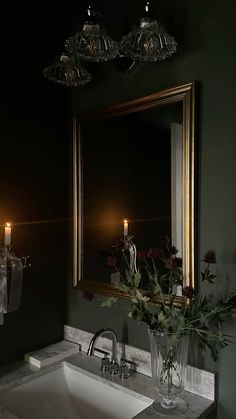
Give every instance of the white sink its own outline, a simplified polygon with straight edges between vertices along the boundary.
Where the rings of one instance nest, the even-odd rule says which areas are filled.
[[[135,394],[129,391],[105,384],[104,382],[98,381],[95,377],[86,375],[81,372],[66,365],[49,372],[26,383],[20,385],[4,392],[0,393],[0,405],[7,409],[21,419],[130,419],[136,415],[151,404],[153,400]]]

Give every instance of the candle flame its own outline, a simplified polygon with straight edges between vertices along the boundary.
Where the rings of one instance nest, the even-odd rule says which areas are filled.
[[[126,219],[122,220],[125,222],[123,223],[128,223],[128,220]]]
[[[6,227],[11,227],[11,223],[7,222],[6,223]]]

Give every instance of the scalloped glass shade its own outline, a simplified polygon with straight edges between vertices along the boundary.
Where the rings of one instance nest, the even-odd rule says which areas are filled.
[[[124,53],[124,55],[131,57],[139,61],[144,62],[154,62],[158,60],[163,60],[171,55],[177,51],[177,44],[173,37],[168,34],[159,24],[155,19],[147,17],[142,18],[140,24],[138,28],[133,28],[132,31],[122,38],[120,45],[121,49]]]
[[[110,60],[115,58],[118,54],[118,44],[107,34],[105,30],[101,28],[99,24],[91,22],[85,22],[84,26],[82,31],[77,33],[73,36],[69,38],[65,43],[65,47],[68,52],[86,60],[95,62],[104,61]]]
[[[72,87],[83,86],[91,81],[91,76],[81,65],[77,58],[71,57],[66,54],[62,54],[59,61],[57,61],[44,69],[42,74],[49,80],[62,85]]]

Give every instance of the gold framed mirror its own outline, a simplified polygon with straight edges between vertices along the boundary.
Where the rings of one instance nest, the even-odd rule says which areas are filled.
[[[131,230],[139,222],[153,230],[153,226],[149,223],[152,218],[162,219],[167,230],[171,228],[172,242],[174,237],[180,245],[183,262],[183,286],[194,286],[195,280],[195,257],[196,239],[195,216],[195,183],[196,179],[195,162],[195,88],[194,83],[190,83],[153,94],[89,113],[80,114],[75,117],[73,123],[73,287],[113,296],[122,296],[126,298],[126,294],[115,290],[108,280],[103,280],[103,270],[98,274],[100,259],[95,261],[96,255],[104,246],[104,239],[109,246],[112,226],[116,224],[116,232],[122,229],[123,218],[126,218],[126,209],[108,211],[114,205],[118,208],[123,198],[124,185],[128,177],[126,170],[137,147],[139,150],[138,165],[145,160],[145,165],[141,164],[142,170],[135,168],[140,177],[146,175],[154,165],[154,171],[150,175],[152,180],[157,168],[162,167],[158,178],[168,178],[168,174],[164,175],[167,166],[171,164],[170,172],[173,180],[173,148],[170,141],[171,160],[168,156],[168,165],[160,163],[166,160],[161,156],[158,164],[153,158],[153,154],[156,159],[160,152],[156,140],[163,137],[167,125],[178,122],[181,127],[180,141],[181,153],[175,161],[175,188],[171,179],[171,191],[167,193],[165,187],[163,197],[154,197],[159,203],[158,208],[166,199],[166,195],[171,196],[171,214],[165,217],[150,217],[149,213],[139,218],[135,215],[130,221]],[[149,149],[148,159],[143,159],[143,151]],[[124,163],[123,157],[128,153],[127,149],[133,150]],[[112,190],[121,192],[117,202],[116,194],[112,196]],[[125,172],[119,184],[116,175]],[[132,186],[128,186],[130,191],[137,182],[132,180]],[[145,201],[142,196],[136,207],[141,206],[141,201]],[[132,200],[139,195],[136,190]],[[171,220],[170,225],[165,224],[167,219]],[[108,201],[108,194],[111,198],[112,203]],[[153,200],[151,195],[146,201]],[[94,271],[90,270],[94,264]],[[111,182],[112,171],[114,176]],[[176,196],[178,203],[174,202]],[[133,142],[130,146],[131,138]],[[108,184],[104,183],[108,179]]]

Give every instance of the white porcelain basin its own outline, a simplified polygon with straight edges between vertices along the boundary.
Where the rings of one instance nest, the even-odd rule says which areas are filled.
[[[18,386],[4,392],[0,393],[0,405],[16,415],[21,419],[130,419],[152,403],[151,399],[140,399],[134,395],[110,386],[90,376],[85,375],[81,372],[64,365],[59,368]]]

